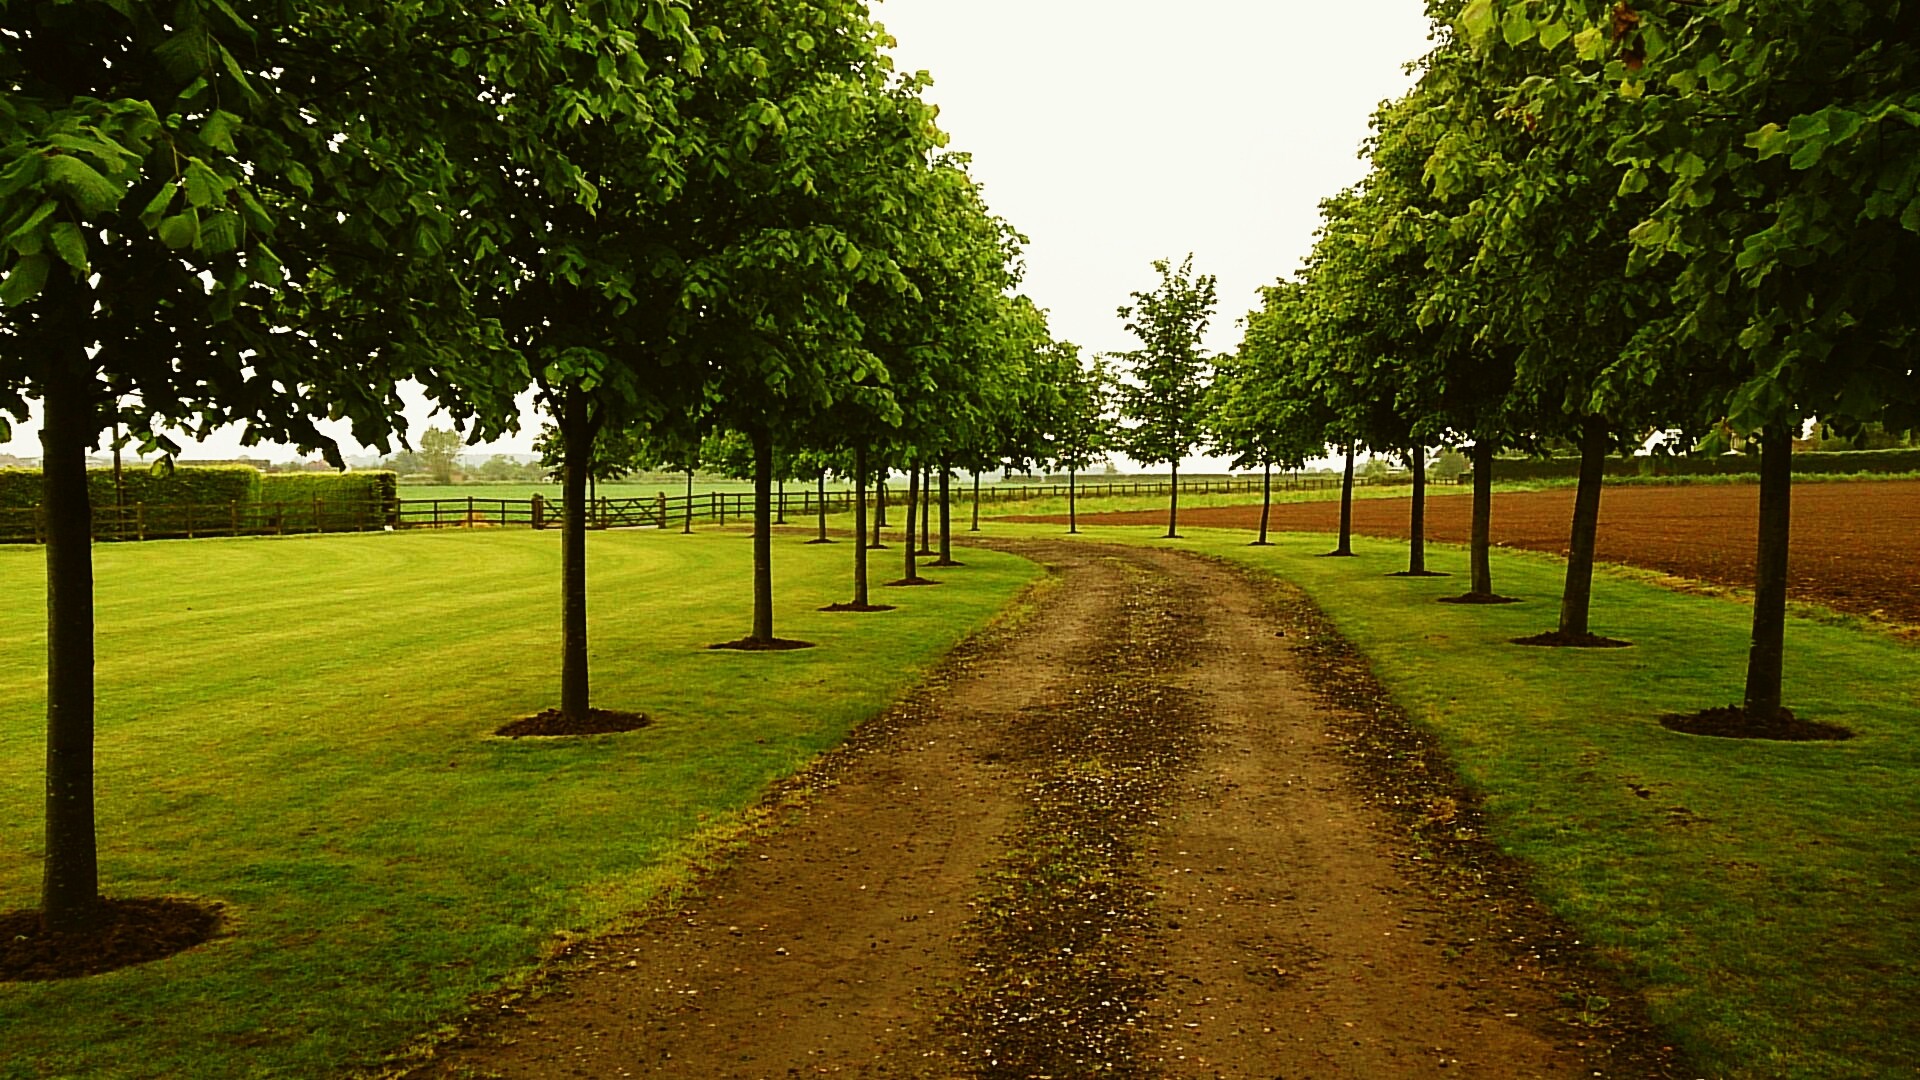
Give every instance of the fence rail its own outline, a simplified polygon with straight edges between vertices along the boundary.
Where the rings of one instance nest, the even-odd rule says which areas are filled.
[[[511,527],[541,529],[558,528],[563,518],[564,502],[536,495],[529,500],[475,496],[448,499],[310,500],[207,504],[162,503],[95,506],[93,517],[93,538],[108,542],[422,529]],[[636,498],[593,498],[587,510],[590,528],[689,528],[696,524],[726,524],[751,518],[753,495],[748,492],[713,492]],[[796,523],[819,514],[823,497],[828,514],[850,510],[855,494],[853,490],[795,486],[780,492],[775,499],[776,519]],[[36,505],[30,508],[0,508],[0,543],[44,543],[46,514]],[[979,489],[982,503],[1002,503],[1068,496],[1066,483],[996,483]],[[1074,486],[1080,499],[1169,495],[1169,481],[1082,482]],[[1256,477],[1182,480],[1181,495],[1259,493],[1263,481]],[[1272,478],[1275,492],[1336,489],[1339,476],[1281,474]],[[973,496],[965,479],[953,492],[963,502]],[[884,496],[895,505],[904,496],[891,485]],[[870,505],[879,493],[868,492]],[[1378,482],[1405,482],[1393,477]]]

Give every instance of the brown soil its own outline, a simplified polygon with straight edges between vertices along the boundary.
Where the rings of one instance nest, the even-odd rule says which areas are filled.
[[[729,642],[713,644],[706,647],[710,650],[718,650],[752,652],[772,652],[804,650],[817,647],[815,643],[798,640],[776,638],[767,640],[762,640],[749,637]]]
[[[897,610],[896,606],[890,605],[862,604],[850,603],[838,603],[818,609],[823,612],[838,613],[870,613]]]
[[[650,724],[650,719],[642,714],[594,708],[589,710],[586,716],[570,721],[557,709],[547,710],[534,716],[512,721],[496,729],[495,735],[513,738],[530,737],[552,737],[609,734],[638,730]]]
[[[105,924],[95,933],[68,935],[43,933],[38,911],[0,912],[0,982],[53,980],[99,974],[168,957],[205,943],[216,934],[222,922],[217,907],[183,899],[105,899]]]
[[[1783,709],[1773,718],[1753,717],[1741,706],[1730,706],[1689,714],[1674,714],[1661,717],[1662,726],[1681,733],[1724,738],[1784,741],[1842,741],[1853,737],[1853,732],[1841,726],[1798,719],[1791,709]]]
[[[1439,598],[1437,602],[1442,603],[1460,605],[1504,605],[1524,602],[1518,598],[1510,597],[1487,593],[1468,593],[1459,596],[1445,597]]]
[[[916,576],[912,578],[905,578],[885,583],[885,587],[917,587],[939,585],[938,581]]]
[[[1049,564],[1055,576],[1025,619],[961,647],[925,685],[771,800],[776,820],[671,910],[573,950],[534,997],[484,1002],[459,1038],[409,1075],[528,1077],[1039,1077],[1664,1077],[1674,1068],[1640,1023],[1632,994],[1593,975],[1573,937],[1526,898],[1525,878],[1480,840],[1477,812],[1445,767],[1301,594],[1179,552],[1033,543],[1003,546]],[[1610,998],[1604,1025],[1562,1002]]]
[[[1389,577],[1416,578],[1449,577],[1453,575],[1443,572],[1428,570],[1424,571],[1399,571],[1388,574]]]
[[[1513,644],[1537,647],[1562,648],[1585,648],[1610,649],[1631,647],[1631,642],[1588,633],[1575,634],[1551,631],[1512,640]]]
[[[1791,597],[1908,626],[1920,625],[1920,561],[1912,558],[1913,538],[1920,534],[1920,481],[1866,481],[1801,484],[1793,492],[1793,534],[1789,589]],[[1753,586],[1759,488],[1754,485],[1614,486],[1603,493],[1597,557],[1604,561],[1647,568],[1688,579],[1741,588]],[[1494,538],[1499,545],[1564,555],[1568,544],[1574,492],[1570,489],[1494,496]],[[1471,498],[1463,493],[1429,498],[1426,518],[1429,539],[1466,545],[1471,539]],[[1409,499],[1360,500],[1353,507],[1355,533],[1388,538],[1407,538]],[[1338,502],[1274,505],[1271,527],[1277,531],[1338,532]],[[1182,520],[1192,526],[1258,529],[1260,506],[1182,509]],[[1080,515],[1081,524],[1165,525],[1165,511]],[[1065,517],[1037,519],[1066,524]]]
[[[946,560],[936,559],[926,564],[932,567],[938,567],[942,568],[953,567],[965,567],[965,563],[953,560]]]

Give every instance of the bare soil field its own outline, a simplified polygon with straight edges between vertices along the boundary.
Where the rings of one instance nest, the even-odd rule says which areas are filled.
[[[1912,627],[1920,621],[1920,481],[1807,483],[1794,489],[1790,596]],[[1603,492],[1597,558],[1724,586],[1752,587],[1759,488],[1753,485],[1621,486]],[[1572,489],[1495,495],[1492,534],[1497,545],[1562,555],[1566,552],[1574,494]],[[1408,499],[1356,500],[1353,527],[1360,534],[1388,538],[1408,537]],[[1466,544],[1470,539],[1470,497],[1453,494],[1428,500],[1428,539]],[[1340,518],[1337,501],[1274,506],[1270,527],[1277,531],[1335,532]],[[1181,526],[1258,529],[1260,508],[1256,505],[1182,510]],[[1165,526],[1166,514],[1161,511],[1078,515],[1083,524]]]
[[[686,1077],[1111,1078],[1646,1078],[1692,1075],[1645,1025],[1631,992],[1607,982],[1572,935],[1528,898],[1524,874],[1479,837],[1475,808],[1353,653],[1298,591],[1181,552],[1033,542],[997,545],[1046,563],[1054,576],[1025,616],[961,647],[927,683],[772,800],[779,818],[676,904],[627,932],[583,944],[529,997],[479,1003],[461,1034],[409,1077]],[[1575,1015],[1567,1004],[1598,993],[1620,1004],[1603,1024]]]

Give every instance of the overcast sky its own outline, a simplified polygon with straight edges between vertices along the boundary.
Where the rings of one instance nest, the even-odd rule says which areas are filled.
[[[1115,312],[1132,291],[1153,287],[1152,260],[1195,255],[1196,268],[1219,278],[1220,307],[1207,342],[1214,351],[1232,350],[1239,342],[1238,320],[1257,302],[1257,288],[1294,269],[1311,245],[1318,200],[1361,178],[1357,153],[1374,106],[1411,86],[1404,67],[1428,48],[1421,0],[1346,0],[1331,4],[1265,0],[883,0],[876,13],[899,42],[895,57],[902,70],[927,69],[954,149],[970,153],[992,209],[1029,237],[1025,291],[1050,312],[1054,333],[1092,353],[1131,347]],[[186,456],[227,457],[240,453],[237,432],[217,438]],[[37,429],[27,426],[0,451],[38,457]],[[536,421],[522,438],[476,451],[529,449]],[[432,406],[422,401],[409,411],[417,437]],[[254,451],[254,456],[292,457],[291,451]]]

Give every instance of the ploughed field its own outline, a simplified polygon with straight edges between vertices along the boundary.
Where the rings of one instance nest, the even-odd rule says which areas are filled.
[[[1920,482],[1914,481],[1805,483],[1794,488],[1790,593],[1794,598],[1909,625],[1920,624],[1920,561],[1914,558],[1920,539]],[[1618,486],[1603,492],[1597,558],[1728,586],[1752,586],[1757,540],[1758,485]],[[1571,489],[1494,495],[1493,540],[1501,546],[1561,554],[1567,550],[1574,494]],[[1355,500],[1354,529],[1364,535],[1402,539],[1409,535],[1408,499]],[[1428,539],[1464,544],[1471,539],[1471,498],[1453,493],[1427,501]],[[1337,501],[1274,505],[1270,527],[1276,531],[1335,532],[1340,518]],[[1181,526],[1258,529],[1259,505],[1182,509]],[[1109,525],[1165,525],[1163,511],[1080,514],[1081,523]]]

